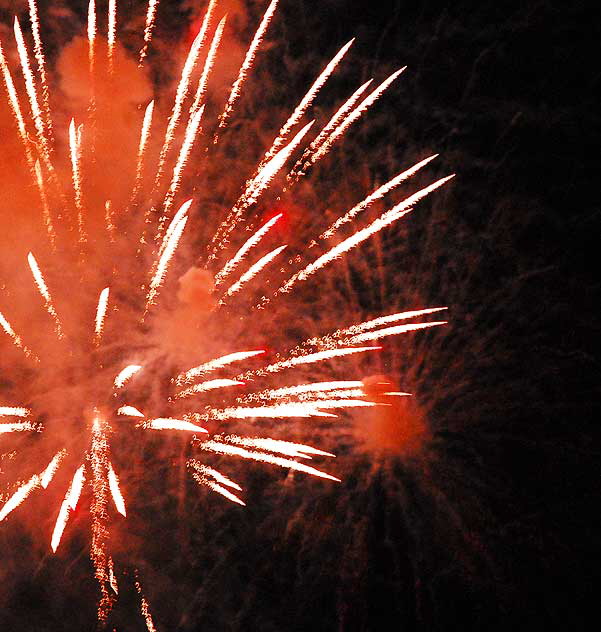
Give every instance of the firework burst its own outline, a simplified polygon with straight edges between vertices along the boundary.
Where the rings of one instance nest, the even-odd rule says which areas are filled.
[[[0,45],[0,68],[31,188],[35,191],[45,240],[25,257],[41,315],[25,319],[8,292],[1,300],[0,327],[15,353],[9,393],[15,401],[0,401],[0,435],[14,437],[18,449],[7,470],[13,477],[2,497],[0,522],[16,516],[27,499],[46,490],[57,499],[49,545],[55,554],[67,536],[74,512],[88,498],[91,525],[90,556],[99,592],[97,615],[106,624],[119,592],[111,550],[111,527],[115,514],[127,517],[128,498],[137,493],[132,485],[121,485],[128,464],[114,459],[115,447],[135,436],[140,443],[152,435],[177,436],[190,447],[184,466],[198,484],[242,506],[244,489],[223,470],[203,462],[203,453],[264,463],[332,481],[340,480],[312,462],[333,458],[333,453],[295,441],[258,435],[259,429],[244,436],[226,430],[233,421],[320,419],[331,421],[348,409],[389,406],[388,399],[409,394],[384,388],[386,399],[373,397],[357,375],[348,376],[343,363],[350,358],[379,351],[382,339],[444,324],[443,320],[428,320],[440,307],[385,314],[360,323],[345,324],[330,332],[290,341],[279,352],[266,347],[265,321],[275,322],[294,309],[295,293],[346,254],[380,231],[405,217],[419,201],[447,182],[451,175],[427,185],[373,217],[366,212],[436,158],[422,159],[370,193],[308,243],[293,244],[299,254],[285,261],[286,247],[276,229],[284,213],[265,218],[268,196],[278,200],[289,194],[377,101],[404,69],[398,70],[371,91],[371,82],[364,83],[339,106],[322,129],[306,119],[316,98],[352,47],[353,39],[342,47],[320,73],[268,147],[233,203],[209,232],[189,229],[203,220],[203,208],[183,195],[184,183],[195,179],[190,163],[205,165],[216,158],[230,128],[278,2],[268,4],[222,109],[208,122],[207,115],[215,109],[206,92],[227,23],[215,0],[211,0],[185,60],[166,122],[152,99],[144,105],[127,194],[102,189],[101,197],[93,182],[103,160],[102,149],[106,136],[107,90],[120,72],[117,2],[109,2],[107,19],[99,15],[95,1],[89,1],[86,44],[87,106],[82,121],[71,115],[67,130],[53,125],[52,98],[36,2],[29,0],[33,50],[15,18],[16,69]],[[149,1],[141,46],[137,59],[140,74],[151,50],[159,2]],[[160,326],[165,318],[178,330],[177,365],[161,345],[171,338]],[[156,629],[139,578],[135,576],[141,611],[149,630]],[[42,378],[52,383],[48,389],[19,398]],[[174,274],[180,283],[176,301],[168,299]],[[218,331],[219,344],[207,338]],[[21,470],[19,452],[27,455]],[[106,43],[100,36],[106,23]],[[42,463],[27,475],[32,463]]]

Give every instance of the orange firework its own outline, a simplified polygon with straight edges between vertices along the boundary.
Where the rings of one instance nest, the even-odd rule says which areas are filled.
[[[126,518],[128,497],[136,493],[112,451],[125,424],[141,437],[181,434],[183,442],[192,441],[194,451],[255,461],[337,482],[336,477],[303,461],[335,455],[292,440],[224,433],[219,428],[229,420],[286,419],[335,419],[338,411],[388,405],[371,399],[358,375],[318,381],[310,375],[317,364],[327,366],[379,350],[381,339],[444,324],[442,320],[422,321],[441,307],[387,314],[300,341],[275,356],[251,342],[238,346],[240,322],[249,341],[258,318],[276,303],[286,301],[293,307],[296,287],[368,239],[406,216],[418,202],[453,177],[438,179],[357,227],[334,245],[327,241],[432,161],[430,157],[405,170],[347,211],[317,238],[324,248],[318,257],[307,247],[303,255],[284,260],[288,243],[278,243],[277,228],[282,212],[262,223],[253,215],[265,196],[291,190],[400,75],[399,70],[364,97],[372,82],[366,82],[344,101],[323,128],[304,120],[318,95],[355,41],[346,43],[321,72],[283,125],[231,208],[227,208],[204,242],[206,254],[200,265],[186,230],[200,214],[194,196],[185,201],[182,187],[196,175],[189,168],[193,156],[211,157],[228,131],[278,2],[268,5],[220,114],[211,124],[202,117],[215,109],[209,106],[207,88],[226,24],[216,0],[211,1],[184,63],[168,120],[153,99],[147,102],[133,149],[132,179],[126,193],[103,190],[100,204],[92,184],[102,156],[102,72],[109,84],[120,75],[117,0],[110,0],[106,20],[98,15],[96,2],[90,0],[87,15],[87,71],[89,75],[89,98],[86,113],[70,113],[68,132],[52,121],[52,101],[36,3],[29,1],[36,68],[32,68],[26,38],[17,19],[14,28],[21,78],[16,78],[0,44],[0,64],[16,135],[38,203],[45,242],[33,244],[27,258],[33,282],[53,327],[36,316],[39,327],[23,316],[7,295],[0,295],[0,326],[9,348],[30,373],[52,374],[57,389],[26,401],[0,401],[0,435],[41,436],[58,445],[37,470],[25,480],[10,484],[1,499],[0,522],[11,516],[30,497],[47,489],[60,501],[54,510],[50,548],[56,553],[69,527],[70,516],[88,498],[91,527],[90,557],[99,589],[98,620],[106,623],[119,592],[110,546],[111,521],[115,511]],[[212,319],[232,341],[197,358],[189,347],[167,383],[170,393],[159,402],[152,396],[142,400],[137,391],[154,359],[140,350],[169,308],[183,336],[199,331]],[[223,472],[201,461],[198,454],[186,459],[187,470],[197,483],[243,506],[243,488]],[[188,275],[180,276],[180,306],[163,307],[171,273],[186,260],[206,286],[183,292]],[[137,58],[139,73],[150,49],[160,2],[149,0],[142,46]],[[135,584],[148,630],[156,629],[137,574]],[[53,421],[59,410],[82,419],[78,425],[58,427]],[[103,387],[73,391],[70,374]],[[209,296],[203,309],[189,309],[188,295]],[[300,370],[295,384],[280,378]],[[69,312],[87,314],[84,326]],[[62,165],[59,150],[67,148],[69,158]],[[106,21],[106,57],[101,35]],[[248,307],[238,307],[246,291]],[[52,343],[43,342],[46,334],[55,336]],[[82,343],[81,330],[85,325],[87,340]]]

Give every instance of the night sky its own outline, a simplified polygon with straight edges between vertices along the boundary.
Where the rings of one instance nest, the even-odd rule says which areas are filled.
[[[450,305],[449,326],[437,335],[415,336],[402,343],[416,350],[390,364],[402,387],[406,370],[427,417],[432,437],[418,456],[373,456],[342,445],[342,483],[336,486],[258,467],[243,468],[247,507],[243,510],[202,489],[177,519],[175,499],[157,500],[151,510],[161,517],[131,536],[140,546],[133,563],[123,551],[115,559],[124,564],[123,590],[111,625],[121,632],[144,629],[133,584],[133,566],[139,568],[158,630],[322,631],[583,629],[595,603],[600,549],[597,511],[600,468],[596,433],[600,412],[599,320],[598,240],[601,233],[598,187],[600,126],[598,102],[600,27],[585,2],[424,2],[345,0],[282,0],[258,77],[275,76],[279,83],[264,96],[289,111],[323,63],[350,37],[358,37],[348,64],[326,101],[347,94],[346,77],[380,79],[404,64],[408,70],[349,139],[354,151],[334,157],[372,188],[399,165],[438,151],[435,175],[458,174],[449,187],[415,214],[407,233],[384,236],[383,240],[407,239],[404,248],[391,247],[383,262],[387,277],[410,281],[389,284],[388,294],[374,298],[369,281],[358,281],[355,302],[366,311],[400,303],[404,292],[433,305]],[[85,529],[68,545],[76,560],[43,558],[39,552],[25,553],[28,535],[0,535],[0,558],[18,557],[24,570],[16,581],[0,575],[9,588],[0,598],[0,630],[94,630],[95,586],[92,576],[85,580]],[[170,40],[185,38],[198,11],[193,3],[163,2],[157,35],[168,50]],[[87,8],[72,0],[64,4],[75,11],[54,49],[77,30]],[[264,3],[252,1],[246,35],[250,35]],[[0,18],[7,24],[18,3],[2,3]],[[154,78],[159,85],[171,71],[164,63]],[[353,162],[366,146],[367,166]],[[139,3],[120,2],[121,8],[139,12]],[[260,118],[249,102],[245,114]]]

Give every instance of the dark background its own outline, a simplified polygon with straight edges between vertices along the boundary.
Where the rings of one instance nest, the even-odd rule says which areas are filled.
[[[599,23],[584,2],[376,2],[332,0],[317,2],[282,1],[273,36],[283,44],[288,65],[300,68],[291,90],[301,91],[313,74],[308,61],[321,59],[353,35],[358,36],[353,59],[365,78],[408,64],[409,70],[380,106],[385,112],[359,140],[441,152],[440,173],[458,173],[451,189],[431,214],[415,221],[415,231],[439,231],[434,252],[420,258],[424,299],[453,305],[453,327],[428,355],[433,367],[424,379],[445,384],[429,397],[428,416],[435,438],[420,461],[387,460],[379,471],[368,457],[352,458],[342,486],[331,489],[299,477],[282,492],[279,476],[262,472],[246,482],[248,506],[243,515],[220,499],[202,497],[189,510],[192,524],[183,532],[161,533],[161,525],[147,527],[147,568],[141,568],[159,630],[433,630],[582,629],[597,600],[599,451],[595,439],[599,415],[598,241],[601,227],[598,190],[599,111],[595,95],[599,82]],[[78,609],[79,623],[59,624],[69,604],[60,600],[37,615],[28,604],[50,598],[25,581],[6,620],[12,623],[33,616],[32,630],[85,629],[90,607]],[[115,623],[119,630],[137,629],[142,621],[130,619],[137,598],[125,590]],[[171,2],[163,33],[176,34],[187,25],[181,7]]]

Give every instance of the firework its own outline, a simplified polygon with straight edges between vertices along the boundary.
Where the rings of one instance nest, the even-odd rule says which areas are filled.
[[[225,209],[212,234],[201,235],[206,249],[204,274],[210,276],[206,314],[182,298],[179,310],[195,319],[202,317],[220,324],[225,351],[177,368],[165,381],[167,396],[139,398],[137,390],[160,352],[140,351],[151,328],[170,313],[160,305],[173,268],[180,268],[188,252],[180,248],[188,227],[199,213],[194,198],[182,201],[184,184],[195,176],[189,168],[194,151],[210,159],[226,135],[278,3],[268,4],[220,116],[214,122],[204,122],[209,83],[226,24],[216,1],[211,0],[184,63],[170,115],[165,123],[153,99],[146,105],[131,169],[133,178],[126,195],[103,190],[102,215],[95,214],[91,175],[100,156],[101,114],[100,73],[106,72],[110,84],[118,74],[118,6],[115,0],[108,2],[106,69],[100,56],[102,23],[93,0],[88,5],[87,35],[90,96],[85,122],[76,124],[74,115],[63,138],[52,122],[47,73],[36,2],[29,0],[36,69],[32,69],[26,40],[17,19],[13,28],[30,114],[24,115],[11,70],[0,46],[0,63],[16,133],[31,180],[39,195],[40,214],[47,243],[40,247],[46,275],[31,251],[26,259],[53,331],[42,324],[37,336],[25,320],[14,330],[11,303],[1,296],[0,326],[30,372],[53,372],[63,357],[65,366],[103,384],[105,391],[81,389],[75,399],[67,394],[71,385],[61,376],[52,397],[68,404],[84,422],[57,434],[51,406],[44,408],[44,397],[32,397],[34,404],[4,401],[0,407],[0,435],[33,433],[54,442],[65,440],[43,469],[9,487],[0,511],[0,522],[10,517],[32,495],[47,489],[58,500],[49,547],[56,553],[65,537],[72,515],[89,491],[91,533],[90,556],[100,595],[97,612],[100,623],[107,623],[119,592],[110,548],[113,510],[126,518],[128,495],[136,493],[112,454],[115,445],[124,440],[123,423],[143,438],[158,435],[181,436],[182,443],[192,441],[186,466],[195,482],[242,506],[243,488],[223,472],[201,461],[200,452],[258,462],[337,482],[339,478],[302,460],[334,456],[321,449],[280,438],[224,434],[215,430],[228,420],[336,419],[338,411],[387,405],[370,400],[358,377],[333,375],[328,381],[306,381],[314,368],[380,350],[379,339],[445,324],[441,320],[398,324],[401,320],[420,319],[443,308],[430,308],[382,316],[299,341],[273,356],[251,343],[262,315],[284,301],[294,305],[296,287],[380,231],[405,217],[420,200],[447,182],[451,175],[422,188],[377,216],[355,226],[356,219],[437,157],[431,156],[398,174],[340,217],[318,237],[325,252],[315,258],[307,243],[301,257],[282,260],[287,244],[279,243],[276,228],[283,212],[261,222],[258,210],[265,195],[290,191],[403,72],[399,69],[364,98],[372,82],[365,82],[339,107],[322,130],[314,131],[315,121],[303,122],[312,105],[353,44],[351,39],[328,63],[281,128],[232,207]],[[149,1],[139,65],[147,58],[160,2]],[[83,343],[76,302],[94,303]],[[136,578],[141,610],[149,630],[155,629],[149,605]],[[55,165],[58,146],[68,147],[68,179]],[[325,244],[348,223],[355,229],[333,247]],[[58,267],[78,286],[66,297]],[[53,334],[60,349],[45,344],[38,352],[34,340]],[[236,327],[243,321],[245,345],[235,346],[242,337]],[[264,294],[253,308],[258,285]],[[267,292],[272,277],[278,290]],[[98,285],[98,268],[106,282]],[[396,390],[387,396],[406,396]],[[59,289],[60,300],[49,289]]]

